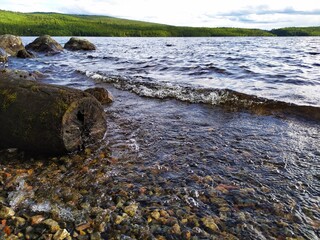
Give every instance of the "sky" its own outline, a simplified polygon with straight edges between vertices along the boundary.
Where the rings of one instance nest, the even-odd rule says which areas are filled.
[[[77,14],[103,15],[135,20],[139,20],[166,24],[180,26],[211,27],[234,27],[253,28],[268,29],[295,26],[320,26],[320,0],[27,0],[0,0],[0,9],[23,12],[33,12],[37,11],[46,12],[53,12]]]

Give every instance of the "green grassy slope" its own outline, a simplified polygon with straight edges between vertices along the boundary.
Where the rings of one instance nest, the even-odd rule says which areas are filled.
[[[257,29],[231,28],[207,28],[185,27],[180,27],[146,22],[129,20],[103,16],[79,15],[73,15],[53,13],[23,13],[0,10],[0,34],[11,34],[25,36],[35,36],[47,34],[54,36],[153,36],[164,37],[175,36],[179,37],[188,36],[194,37],[199,36],[284,36],[320,36],[320,27],[296,27],[275,29],[268,31]]]
[[[222,28],[205,28],[181,27],[137,21],[116,18],[103,16],[79,15],[73,15],[53,13],[23,13],[0,10],[0,34],[11,34],[25,36],[35,36],[47,34],[54,36],[164,36],[175,36],[179,37],[186,36],[272,36],[273,34],[267,31],[256,29]]]

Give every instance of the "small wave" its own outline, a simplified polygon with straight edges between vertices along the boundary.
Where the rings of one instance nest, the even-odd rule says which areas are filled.
[[[246,59],[239,57],[227,57],[226,60],[229,61],[236,61],[240,62]]]
[[[132,78],[127,78],[116,76],[104,76],[103,74],[86,71],[82,73],[97,81],[111,84],[117,88],[135,93],[140,96],[146,97],[163,99],[170,98],[192,103],[201,103],[223,107],[229,110],[236,111],[246,110],[261,115],[274,115],[284,117],[291,115],[313,120],[320,121],[320,110],[318,107],[308,106],[303,106],[280,101],[272,100],[227,89],[204,88],[193,86],[186,86],[176,85],[172,83],[164,82],[153,82],[152,79],[140,77]]]
[[[320,52],[308,52],[309,55],[320,55]]]
[[[205,68],[206,69],[212,72],[218,73],[220,74],[224,74],[229,75],[232,73],[229,73],[226,69],[217,67],[218,66],[214,66],[213,64],[207,64]]]
[[[110,56],[105,56],[101,59],[113,61],[119,61],[120,59],[121,58]]]

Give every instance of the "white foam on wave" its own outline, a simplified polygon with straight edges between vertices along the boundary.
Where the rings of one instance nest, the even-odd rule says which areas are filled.
[[[212,89],[204,89],[198,88],[194,86],[186,86],[176,85],[171,83],[165,82],[159,82],[157,83],[144,80],[140,78],[131,79],[127,78],[113,77],[108,77],[98,73],[87,71],[83,72],[86,76],[94,80],[111,84],[117,88],[123,90],[128,90],[140,96],[163,99],[167,98],[171,98],[192,103],[204,103],[213,105],[217,105],[226,100],[229,96],[228,91],[219,90],[219,92]]]

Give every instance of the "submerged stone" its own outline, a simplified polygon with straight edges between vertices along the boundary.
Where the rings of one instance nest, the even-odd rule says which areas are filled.
[[[54,240],[61,240],[68,239],[70,238],[71,240],[69,232],[65,229],[61,229],[59,230],[54,234],[53,239]]]
[[[138,208],[138,205],[136,204],[132,204],[130,205],[125,207],[124,210],[125,213],[132,217],[135,215]]]
[[[201,219],[203,224],[204,224],[204,226],[208,228],[214,232],[220,232],[220,230],[216,223],[215,224],[215,220],[211,217],[207,217],[209,216],[205,217],[204,217]]]
[[[50,231],[51,233],[55,233],[60,230],[60,226],[59,225],[57,221],[56,223],[56,221],[52,219],[48,219],[42,222],[42,224],[46,226]]]
[[[15,211],[11,208],[5,206],[1,206],[0,209],[0,219],[5,219],[13,217],[15,215]]]
[[[160,218],[160,214],[159,211],[156,210],[151,213],[152,218],[155,218],[153,219],[158,220]]]

